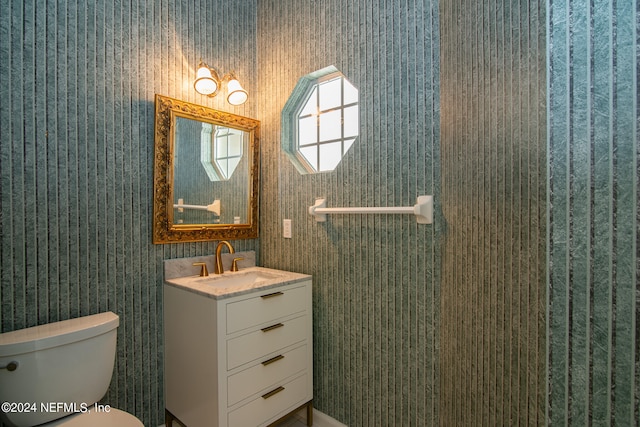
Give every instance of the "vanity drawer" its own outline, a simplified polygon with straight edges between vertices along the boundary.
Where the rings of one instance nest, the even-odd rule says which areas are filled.
[[[228,414],[228,426],[251,426],[266,425],[265,420],[270,420],[288,410],[307,402],[310,398],[308,391],[308,382],[307,373],[281,386],[274,386],[273,390],[271,395],[267,394],[260,396],[238,409]]]
[[[307,328],[308,316],[304,315],[284,322],[279,322],[261,329],[257,330],[227,341],[227,368],[230,370],[283,348],[290,346],[307,338]]]
[[[228,377],[228,406],[232,406],[238,402],[285,379],[286,378],[306,369],[308,359],[307,344],[300,347],[264,360],[250,368],[244,370]]]
[[[285,316],[304,311],[307,306],[307,289],[305,285],[293,288],[276,288],[261,292],[258,296],[227,304],[226,309],[227,333],[229,334]]]

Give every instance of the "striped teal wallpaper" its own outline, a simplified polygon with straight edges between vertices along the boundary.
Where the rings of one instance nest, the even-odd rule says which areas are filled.
[[[439,375],[440,379],[440,426],[489,426],[544,425],[546,385],[545,293],[546,271],[545,224],[546,212],[545,1],[460,0],[440,2],[441,38],[441,95],[442,207],[446,228],[443,250]]]
[[[0,330],[5,331],[110,309],[121,316],[116,372],[105,402],[137,414],[149,427],[163,423],[161,260],[213,252],[214,243],[151,245],[153,98],[155,92],[262,120],[261,239],[233,242],[238,250],[258,249],[260,264],[314,274],[315,406],[350,426],[379,425],[551,424],[640,425],[640,297],[638,249],[639,216],[638,67],[638,0],[601,2],[529,1],[238,0],[0,1]],[[361,91],[361,135],[335,172],[300,176],[280,149],[280,111],[300,76],[329,65],[336,65]],[[329,206],[411,205],[418,194],[434,194],[437,220],[433,226],[418,225],[409,216],[332,216],[320,225],[305,213],[317,195],[327,197]],[[225,71],[234,69],[251,96],[246,105],[232,108],[219,97],[211,100],[193,93],[191,82],[199,57]],[[293,239],[281,238],[284,218],[293,219]]]
[[[163,422],[162,337],[162,259],[212,253],[214,243],[179,244],[160,246],[151,244],[151,226],[153,166],[154,93],[161,94],[248,116],[256,116],[256,1],[175,1],[171,0],[93,1],[23,1],[0,0],[0,197],[2,206],[0,221],[0,324],[2,332],[110,309],[120,315],[117,360],[113,382],[104,402],[136,414],[150,427]],[[194,93],[191,84],[200,57],[224,71],[234,69],[252,97],[243,107],[231,108],[220,96],[212,100]],[[239,250],[256,248],[256,241],[234,242]]]
[[[330,216],[326,223],[317,223],[306,212],[317,196],[325,196],[329,206],[410,206],[420,194],[434,194],[438,204],[440,165],[437,141],[439,133],[438,96],[438,5],[433,1],[325,0],[319,1],[267,0],[258,2],[258,84],[260,88],[258,111],[262,126],[263,153],[260,255],[263,265],[314,274],[314,404],[322,411],[350,426],[436,426],[438,417],[438,333],[440,248],[436,237],[443,221],[438,217],[435,225],[417,225],[414,217],[404,216]],[[280,148],[280,112],[300,77],[333,64],[360,90],[360,137],[334,172],[301,176]],[[282,239],[282,219],[292,218],[293,239]]]
[[[639,191],[640,164],[638,160],[639,144],[638,77],[640,13],[637,1],[577,2],[560,0],[549,2],[548,49],[549,172],[548,217],[549,302],[548,309],[549,351],[549,421],[554,425],[640,425],[640,264],[638,246],[640,220]]]

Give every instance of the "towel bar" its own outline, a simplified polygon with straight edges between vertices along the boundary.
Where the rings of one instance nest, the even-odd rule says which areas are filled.
[[[418,196],[416,205],[408,207],[348,207],[326,208],[326,198],[317,198],[315,204],[309,207],[309,214],[315,216],[316,222],[326,222],[326,214],[412,214],[416,216],[417,223],[422,224],[431,224],[433,221],[433,196],[429,195]]]

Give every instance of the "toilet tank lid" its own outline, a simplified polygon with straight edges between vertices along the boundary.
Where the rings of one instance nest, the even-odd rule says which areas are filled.
[[[104,312],[98,314],[80,317],[23,329],[0,334],[0,357],[4,357],[27,353],[54,347],[100,335],[118,327],[120,318],[113,312]]]

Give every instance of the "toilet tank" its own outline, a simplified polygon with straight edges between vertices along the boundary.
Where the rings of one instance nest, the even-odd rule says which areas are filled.
[[[47,422],[77,412],[84,412],[105,395],[111,380],[115,357],[117,330],[119,319],[117,315],[111,312],[97,314],[43,325],[0,334],[0,367],[17,367],[13,370],[5,368],[0,370],[0,401],[18,404],[28,403],[31,408],[15,408],[12,412],[1,411],[3,420],[17,426],[31,426]]]

